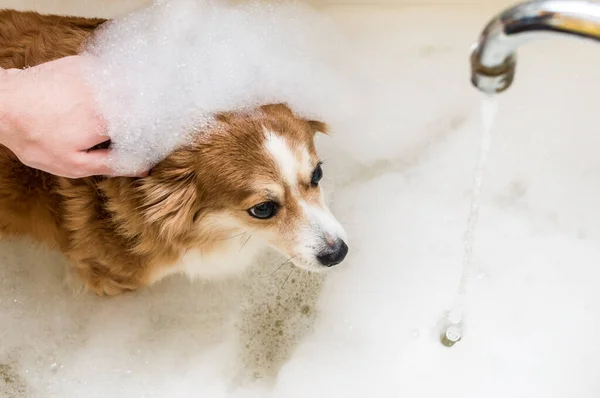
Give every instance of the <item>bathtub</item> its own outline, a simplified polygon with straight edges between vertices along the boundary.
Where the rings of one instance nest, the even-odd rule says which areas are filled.
[[[288,280],[290,268],[272,274],[280,258],[267,254],[247,276],[217,283],[187,281],[175,276],[150,289],[111,299],[91,297],[72,298],[61,282],[64,258],[28,242],[0,241],[0,397],[336,397],[485,398],[500,397],[600,397],[600,288],[600,136],[596,124],[600,52],[593,44],[559,40],[533,43],[521,48],[515,84],[499,97],[475,243],[473,269],[468,285],[463,339],[450,349],[439,343],[440,324],[454,301],[461,274],[463,246],[473,175],[481,134],[481,96],[469,83],[468,49],[490,17],[511,1],[359,1],[315,1],[316,5],[335,19],[362,50],[362,56],[389,84],[376,98],[397,110],[386,122],[394,126],[395,134],[378,135],[377,128],[352,138],[341,132],[321,143],[328,167],[332,206],[349,233],[352,250],[347,262],[326,276],[295,271]],[[137,0],[0,0],[0,8],[33,8],[39,11],[110,17],[144,3]]]

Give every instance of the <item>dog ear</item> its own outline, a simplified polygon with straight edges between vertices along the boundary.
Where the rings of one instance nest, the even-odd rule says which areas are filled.
[[[292,111],[288,105],[284,103],[277,103],[275,104],[269,104],[261,106],[260,108],[264,113],[272,115],[284,115],[292,117],[294,117],[294,115]]]
[[[307,122],[309,125],[314,134],[321,133],[321,134],[330,135],[329,130],[329,128],[327,124],[323,122],[314,120],[308,120]]]
[[[145,222],[156,227],[161,240],[171,241],[183,238],[192,231],[198,198],[195,176],[189,163],[181,163],[181,159],[175,159],[171,157],[165,161],[147,177],[141,179],[137,188],[140,198],[142,214]]]

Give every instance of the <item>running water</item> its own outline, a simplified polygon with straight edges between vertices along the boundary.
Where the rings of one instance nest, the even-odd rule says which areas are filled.
[[[485,168],[490,148],[492,128],[497,110],[497,98],[490,96],[486,96],[483,100],[481,109],[483,133],[481,137],[481,141],[472,189],[472,193],[470,209],[467,224],[467,228],[464,239],[464,250],[462,264],[462,273],[455,302],[447,317],[446,327],[442,339],[442,343],[447,346],[452,346],[461,339],[462,333],[461,328],[464,315],[464,302],[470,278],[472,266],[473,249],[481,199],[483,180],[485,173]]]

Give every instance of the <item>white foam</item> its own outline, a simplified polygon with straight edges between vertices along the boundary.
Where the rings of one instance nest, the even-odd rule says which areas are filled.
[[[252,2],[237,5],[215,0],[158,0],[149,6],[109,23],[95,35],[86,48],[86,54],[95,57],[88,77],[109,126],[108,134],[113,142],[113,168],[129,172],[153,165],[210,123],[215,112],[251,108],[272,102],[287,102],[297,111],[308,117],[325,118],[321,110],[340,102],[340,98],[350,98],[351,85],[338,72],[344,45],[340,35],[327,19],[307,6],[297,2],[268,3]]]

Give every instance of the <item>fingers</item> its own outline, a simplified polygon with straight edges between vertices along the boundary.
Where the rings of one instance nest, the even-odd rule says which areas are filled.
[[[109,151],[105,149],[97,149],[99,150],[87,151],[82,151],[77,154],[74,160],[78,166],[76,172],[77,174],[81,174],[81,177],[93,176],[97,175],[110,176],[114,174],[114,172],[108,165],[108,157]]]
[[[95,176],[118,177],[116,176],[129,177],[146,177],[150,172],[146,170],[135,173],[118,173],[109,166],[109,151],[104,149],[100,149],[92,151],[80,151],[63,158],[48,157],[46,153],[32,152],[15,153],[18,159],[24,164],[30,167],[58,176],[74,179]]]
[[[148,175],[148,171],[145,170],[137,173],[118,173],[111,168],[109,166],[108,156],[110,151],[105,149],[97,149],[92,151],[80,152],[77,162],[83,166],[79,170],[86,175],[83,176],[101,175],[104,176],[110,176],[114,177],[118,176],[127,177],[144,177]]]

